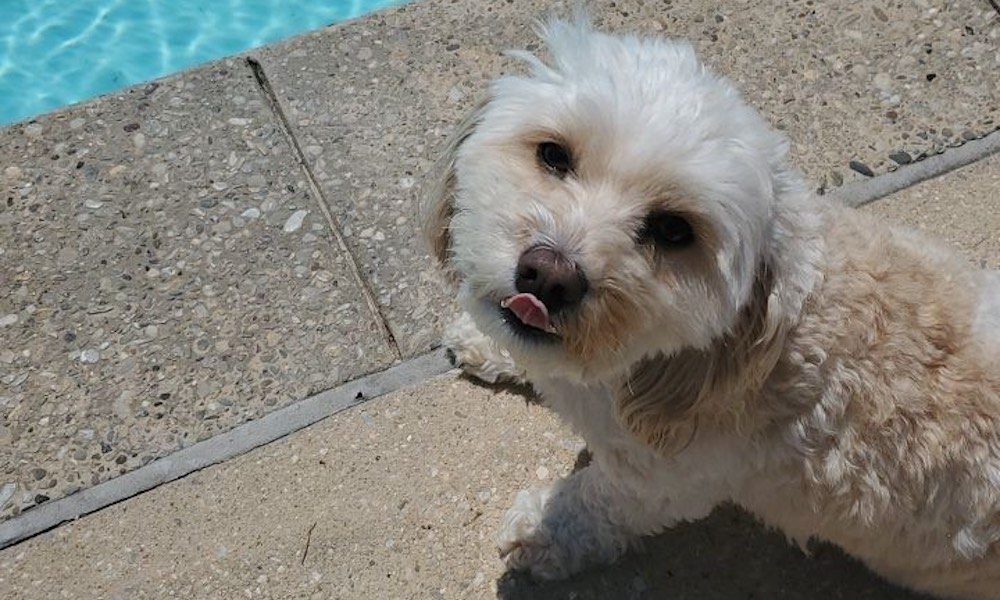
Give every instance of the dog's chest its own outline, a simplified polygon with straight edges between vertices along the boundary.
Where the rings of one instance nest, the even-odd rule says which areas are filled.
[[[732,500],[754,469],[758,455],[749,440],[733,435],[699,435],[681,452],[667,457],[646,445],[621,425],[616,416],[615,400],[607,388],[581,386],[559,380],[534,382],[546,404],[583,437],[594,458],[609,477],[645,495],[669,494],[673,496],[691,494],[691,500],[712,498],[716,502]]]

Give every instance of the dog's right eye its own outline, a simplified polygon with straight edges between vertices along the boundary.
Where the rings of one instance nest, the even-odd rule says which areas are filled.
[[[664,249],[676,249],[688,247],[695,241],[695,235],[693,227],[684,217],[668,212],[656,211],[647,215],[639,235],[641,240],[654,243],[658,247]]]
[[[555,142],[543,142],[538,145],[537,150],[537,156],[539,161],[549,170],[560,178],[564,177],[573,170],[572,156],[567,148]]]

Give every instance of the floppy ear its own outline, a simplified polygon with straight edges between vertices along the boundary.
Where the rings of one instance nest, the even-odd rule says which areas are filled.
[[[481,117],[488,100],[484,99],[479,102],[460,123],[448,140],[440,157],[432,172],[433,179],[423,200],[421,209],[424,235],[428,242],[431,253],[445,272],[449,279],[454,279],[454,273],[451,267],[450,255],[452,242],[450,228],[455,209],[456,178],[455,165],[461,145],[473,132]]]
[[[761,268],[750,301],[743,309],[733,329],[706,349],[689,349],[670,356],[659,355],[647,358],[636,365],[618,390],[616,401],[619,421],[630,431],[650,446],[666,454],[678,452],[688,444],[701,426],[715,426],[740,429],[753,425],[746,421],[750,414],[758,415],[767,412],[760,407],[748,408],[779,360],[788,324],[772,292],[772,277],[766,268]]]

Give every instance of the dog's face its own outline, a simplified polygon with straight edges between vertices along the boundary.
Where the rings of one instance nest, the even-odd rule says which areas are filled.
[[[432,201],[429,231],[438,256],[459,284],[460,300],[482,330],[508,348],[530,370],[553,370],[582,379],[601,378],[626,369],[644,356],[706,346],[730,330],[751,293],[769,243],[777,174],[786,146],[725,82],[702,68],[688,45],[600,34],[583,23],[554,22],[543,33],[552,58],[548,66],[530,55],[521,55],[532,67],[531,76],[507,76],[493,84],[490,97],[462,126],[448,152],[445,180]]]

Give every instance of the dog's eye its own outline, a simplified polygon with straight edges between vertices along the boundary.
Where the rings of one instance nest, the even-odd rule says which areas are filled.
[[[573,166],[572,161],[572,157],[568,149],[558,143],[550,142],[543,142],[538,145],[537,150],[538,160],[548,169],[559,177],[563,177],[567,174],[572,171]]]
[[[640,240],[655,243],[659,248],[670,249],[684,248],[691,245],[695,240],[694,230],[689,222],[681,216],[667,212],[658,211],[647,215],[640,233]]]

